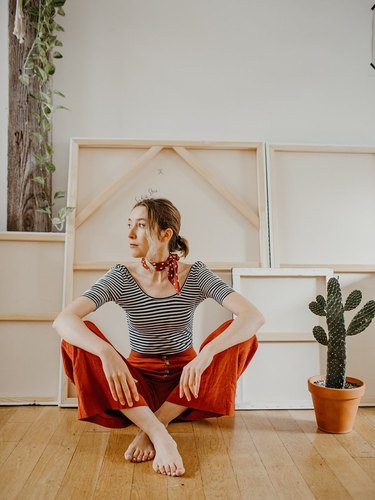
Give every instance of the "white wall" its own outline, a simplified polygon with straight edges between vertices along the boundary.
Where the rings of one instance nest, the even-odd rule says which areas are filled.
[[[58,170],[54,179],[56,189],[65,191],[68,165],[69,136],[151,139],[224,140],[259,140],[268,142],[374,145],[375,87],[375,70],[370,68],[371,25],[373,0],[240,0],[229,2],[225,0],[160,0],[156,1],[128,0],[81,0],[66,2],[66,17],[60,20],[65,27],[63,57],[58,63],[54,86],[68,96],[65,103],[72,111],[59,111],[55,118],[54,137]],[[0,229],[5,229],[5,186],[6,157],[3,146],[6,142],[6,124],[3,118],[6,108],[4,88],[1,84]],[[6,30],[6,0],[1,0],[1,38]],[[3,67],[5,44],[0,43],[0,59]]]

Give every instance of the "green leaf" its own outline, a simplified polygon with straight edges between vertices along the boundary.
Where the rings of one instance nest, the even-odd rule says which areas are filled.
[[[35,152],[34,157],[37,161],[37,162],[42,164],[46,163],[46,159],[43,155],[36,153]]]
[[[63,8],[61,7],[59,7],[57,12],[58,12],[59,15],[63,17],[65,16],[65,12]]]
[[[63,44],[60,40],[56,39],[55,42],[55,46],[58,47],[62,47],[63,45]]]
[[[51,128],[49,121],[45,119],[42,119],[41,122],[41,126],[42,130],[44,133],[48,132]]]
[[[32,112],[32,116],[39,122],[41,121],[42,117],[39,113],[35,112]]]
[[[23,74],[19,76],[19,81],[24,85],[28,86],[30,82],[30,79],[28,74],[24,73]]]
[[[38,139],[39,142],[42,142],[44,139],[43,135],[39,132],[33,132],[33,136]]]
[[[54,164],[50,162],[47,162],[44,166],[45,169],[50,173],[51,173],[55,172],[56,168]]]
[[[63,58],[63,56],[60,52],[56,51],[53,52],[53,57],[57,59],[59,59]]]
[[[47,73],[41,68],[37,66],[36,69],[38,79],[42,81],[42,83],[46,82],[48,77]]]
[[[38,212],[48,214],[50,217],[51,215],[51,209],[50,207],[46,207],[44,208],[39,208],[35,210]]]
[[[65,192],[59,191],[58,191],[54,193],[53,199],[57,199],[64,198],[65,196]]]
[[[64,225],[64,221],[57,217],[55,217],[51,219],[52,224],[58,231],[62,231]]]
[[[31,59],[27,59],[27,60],[24,65],[24,68],[27,70],[32,70],[34,68],[34,64],[32,60]]]
[[[61,219],[64,219],[76,208],[72,207],[64,207],[59,210],[58,215]]]
[[[44,146],[45,150],[48,155],[53,155],[54,151],[54,150],[51,144],[47,143],[45,143]]]
[[[40,91],[40,95],[43,101],[49,103],[51,102],[51,96],[50,94],[46,92]]]
[[[41,97],[32,93],[29,93],[29,96],[33,99],[38,101],[42,101]]]
[[[48,62],[45,67],[46,71],[48,74],[49,75],[53,75],[55,72],[55,66],[52,64]]]
[[[65,31],[63,27],[64,26],[59,25],[61,24],[55,23],[55,30],[58,31],[63,32]]]
[[[66,96],[61,92],[56,90],[55,89],[53,93],[60,96],[61,97],[65,98]]]
[[[55,105],[55,110],[62,109],[70,111],[71,110],[67,107],[62,105],[57,105],[56,107]]]
[[[44,187],[45,185],[45,179],[42,177],[40,176],[36,176],[38,177],[34,177],[32,180],[38,184],[39,184]]]

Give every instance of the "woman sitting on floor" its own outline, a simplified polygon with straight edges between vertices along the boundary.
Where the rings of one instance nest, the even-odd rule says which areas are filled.
[[[188,242],[180,236],[180,213],[169,200],[160,199],[144,199],[135,205],[129,217],[129,244],[132,255],[137,260],[128,266],[118,264],[113,267],[87,291],[64,309],[55,320],[54,326],[62,339],[62,353],[65,371],[76,387],[78,399],[78,418],[112,428],[125,427],[133,423],[140,428],[139,432],[124,454],[127,460],[139,462],[153,459],[153,469],[162,474],[178,476],[186,472],[175,442],[167,430],[168,424],[175,419],[187,421],[234,414],[234,404],[237,380],[251,360],[258,346],[255,334],[264,322],[263,316],[249,301],[231,288],[199,261],[191,265],[179,262],[179,254],[185,257],[188,253]],[[92,322],[81,320],[108,301],[114,301],[127,312],[131,351],[128,358],[123,357]],[[237,319],[227,321],[207,337],[197,354],[192,346],[192,327],[195,308],[207,298],[212,298],[235,315]]]

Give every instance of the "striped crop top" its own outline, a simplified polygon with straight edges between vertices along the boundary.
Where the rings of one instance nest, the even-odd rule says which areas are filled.
[[[82,294],[93,301],[97,308],[107,302],[113,301],[126,311],[131,349],[139,353],[155,355],[163,354],[168,355],[182,352],[192,346],[192,332],[194,313],[197,306],[207,298],[212,298],[220,304],[234,290],[208,269],[203,262],[198,261],[193,264],[181,289],[181,296],[176,293],[170,296],[160,298],[152,297],[142,290],[127,268],[122,263],[114,266],[88,290]]]

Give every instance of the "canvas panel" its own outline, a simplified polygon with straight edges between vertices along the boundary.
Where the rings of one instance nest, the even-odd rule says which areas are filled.
[[[330,147],[324,148],[303,146],[279,147],[270,145],[268,165],[271,182],[271,217],[273,266],[303,265],[332,266],[338,264],[351,266],[374,264],[375,231],[373,231],[373,221],[375,210],[375,198],[372,193],[375,182],[375,151],[370,149]]]

